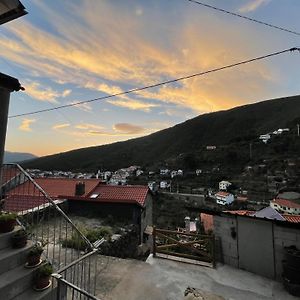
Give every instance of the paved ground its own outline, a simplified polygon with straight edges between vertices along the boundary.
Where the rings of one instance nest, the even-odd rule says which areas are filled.
[[[192,287],[199,291],[204,297],[186,299],[200,299],[211,300],[215,299],[238,300],[266,300],[270,299],[287,300],[291,300],[298,299],[285,292],[281,283],[276,282],[253,274],[224,265],[220,265],[215,269],[171,261],[163,259],[149,257],[147,261],[143,262],[134,260],[125,260],[111,257],[99,256],[98,265],[97,295],[100,299],[109,300],[180,300],[184,299],[184,292],[187,287]]]

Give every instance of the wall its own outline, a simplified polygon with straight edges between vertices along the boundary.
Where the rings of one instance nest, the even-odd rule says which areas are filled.
[[[242,268],[250,272],[281,281],[282,267],[282,261],[284,258],[284,247],[294,245],[300,250],[300,227],[295,224],[290,224],[280,221],[256,219],[251,217],[239,216],[232,216],[225,214],[214,216],[214,233],[217,241],[216,246],[216,257],[218,261],[232,266],[238,268]],[[238,236],[239,234],[244,236]]]
[[[141,209],[142,210],[141,215],[141,224],[140,241],[143,242],[144,240],[144,232],[147,226],[149,225],[153,225],[153,199],[151,194],[149,192],[148,194],[145,201],[145,208]]]

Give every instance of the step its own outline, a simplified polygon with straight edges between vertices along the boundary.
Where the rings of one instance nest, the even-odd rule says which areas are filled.
[[[0,233],[0,250],[6,248],[10,248],[11,246],[11,236],[17,231],[21,229],[21,227],[20,226],[16,226],[13,231],[5,233]]]
[[[18,249],[10,248],[5,248],[1,250],[0,251],[0,267],[1,265],[0,271],[0,275],[19,266],[24,266],[26,262],[27,257],[29,250],[33,247],[33,243],[32,241],[28,241],[26,246],[22,248]]]
[[[13,300],[57,300],[57,287],[52,287],[52,286],[47,289],[43,291],[36,291],[32,289],[34,288],[29,288],[21,294],[17,295]],[[52,280],[55,281],[55,279]]]
[[[34,274],[37,270],[40,267],[38,267],[31,269],[27,269],[23,267],[25,266],[21,266],[11,270],[0,275],[0,295],[5,295],[5,299],[8,300],[12,299],[16,296],[22,293],[27,289],[32,286],[33,278]]]

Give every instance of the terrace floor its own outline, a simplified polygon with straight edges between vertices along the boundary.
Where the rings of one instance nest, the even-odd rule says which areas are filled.
[[[149,257],[146,262],[102,256],[98,255],[98,264],[97,295],[100,299],[109,300],[114,300],[118,299],[127,300],[179,300],[184,299],[184,292],[187,287],[195,288],[202,293],[202,297],[186,299],[217,300],[222,299],[231,300],[255,300],[282,299],[286,300],[299,299],[288,294],[284,289],[281,283],[244,271],[233,268],[227,265],[218,265],[216,269],[187,264],[158,258]]]

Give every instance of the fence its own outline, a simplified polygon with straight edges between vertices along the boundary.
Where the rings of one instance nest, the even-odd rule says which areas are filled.
[[[153,233],[153,255],[156,256],[189,263],[197,264],[215,267],[214,236],[206,235],[202,235],[162,229],[156,229],[154,226]]]

